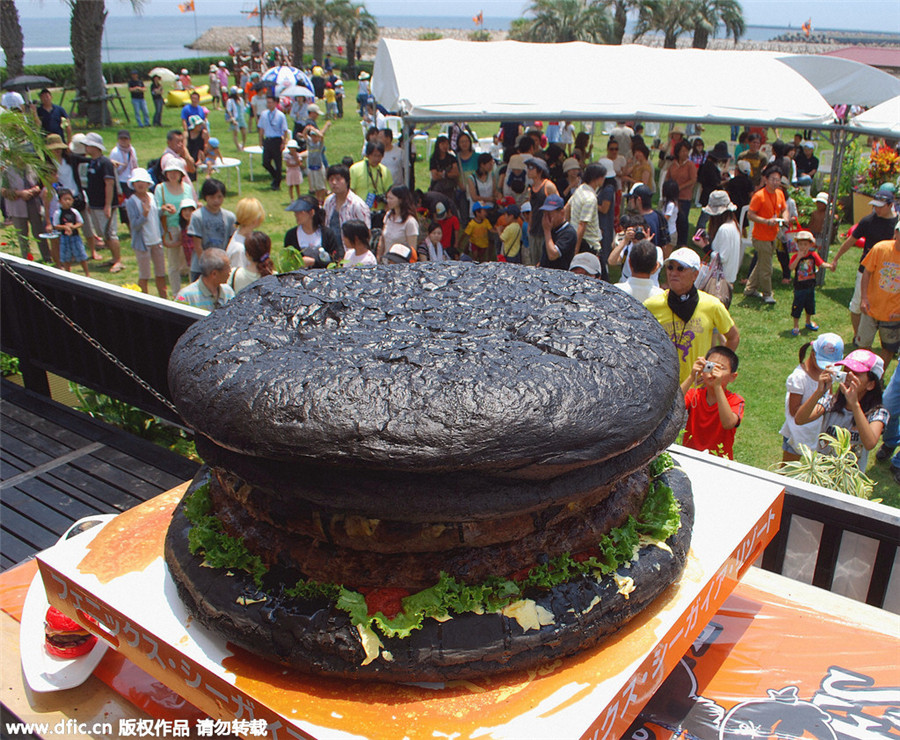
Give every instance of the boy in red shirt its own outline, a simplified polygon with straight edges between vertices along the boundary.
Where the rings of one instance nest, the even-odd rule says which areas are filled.
[[[733,447],[735,432],[742,419],[744,411],[744,398],[727,390],[727,386],[737,378],[738,356],[725,346],[711,348],[706,357],[696,359],[689,376],[681,385],[688,413],[688,418],[682,444],[689,448],[706,451],[718,456],[733,459]]]

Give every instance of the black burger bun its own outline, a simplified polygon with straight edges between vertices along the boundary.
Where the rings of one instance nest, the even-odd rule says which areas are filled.
[[[169,383],[175,403],[188,424],[221,448],[253,458],[420,473],[468,470],[499,477],[546,479],[623,454],[672,423],[673,402],[678,396],[678,368],[674,347],[662,327],[639,303],[611,285],[559,270],[539,270],[504,264],[445,263],[353,269],[306,271],[262,278],[184,333],[169,359]]]

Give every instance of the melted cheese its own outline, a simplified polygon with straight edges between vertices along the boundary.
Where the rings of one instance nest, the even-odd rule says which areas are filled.
[[[648,535],[640,535],[639,542],[640,546],[655,546],[665,551],[671,555],[674,555],[671,549],[665,541],[659,540]]]
[[[635,590],[634,580],[630,577],[625,577],[621,576],[617,573],[612,574],[617,586],[617,591],[624,596],[626,600],[629,598],[629,594]]]
[[[583,610],[582,610],[581,614],[584,615],[588,614],[596,605],[600,603],[601,599],[600,596],[595,596],[587,607]]]
[[[553,624],[555,620],[553,613],[530,599],[521,599],[510,604],[501,611],[503,615],[516,621],[525,632],[532,629],[538,630],[542,626]]]
[[[379,657],[380,648],[383,648],[383,644],[373,630],[367,626],[358,625],[356,626],[366,657],[361,664],[364,666],[369,664]]]

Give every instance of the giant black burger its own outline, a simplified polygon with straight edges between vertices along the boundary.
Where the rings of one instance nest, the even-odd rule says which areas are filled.
[[[613,287],[560,271],[453,263],[298,273],[264,278],[184,333],[170,358],[169,383],[178,408],[197,433],[198,450],[207,462],[180,503],[166,538],[166,560],[182,600],[200,622],[256,654],[307,672],[392,681],[435,681],[519,669],[592,647],[652,602],[681,572],[690,542],[693,508],[689,480],[658,455],[674,440],[684,415],[674,348],[659,324],[633,299]]]

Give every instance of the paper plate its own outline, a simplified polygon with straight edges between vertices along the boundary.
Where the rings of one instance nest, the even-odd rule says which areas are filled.
[[[50,656],[44,648],[45,638],[44,628],[45,618],[49,605],[41,575],[37,573],[31,583],[24,604],[20,629],[20,651],[23,674],[28,685],[34,692],[49,692],[77,687],[86,681],[101,660],[109,645],[99,638],[90,653],[73,659],[63,659]],[[80,520],[71,526],[61,540],[94,529],[93,536],[115,515],[97,515]],[[90,522],[98,522],[97,526],[85,528]]]
[[[60,236],[60,232],[56,231],[46,232],[38,234],[38,238],[43,239],[55,239]]]

